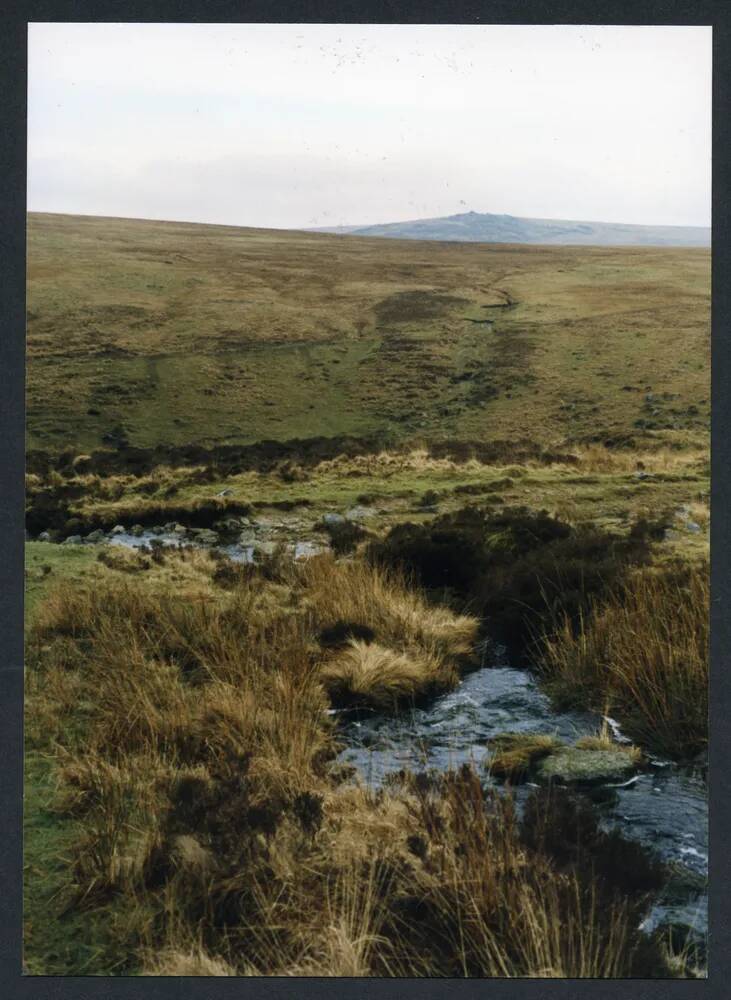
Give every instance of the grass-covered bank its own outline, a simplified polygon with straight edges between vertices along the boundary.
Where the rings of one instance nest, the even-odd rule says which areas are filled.
[[[672,974],[659,944],[635,930],[661,875],[639,849],[598,830],[590,814],[569,796],[541,792],[519,821],[508,798],[490,796],[469,770],[430,781],[406,776],[378,794],[356,787],[330,767],[338,735],[328,708],[345,694],[383,704],[383,690],[419,697],[424,685],[454,683],[477,624],[429,604],[399,579],[362,563],[316,558],[298,568],[278,560],[233,572],[220,572],[224,563],[200,551],[143,556],[126,552],[89,567],[83,581],[50,583],[34,612],[28,641],[27,728],[29,760],[46,759],[45,799],[28,799],[27,823],[38,826],[38,805],[58,840],[29,837],[28,866],[47,866],[57,846],[64,859],[53,898],[44,902],[60,933],[80,935],[73,950],[50,954],[38,895],[29,897],[26,961],[29,971],[68,971],[185,974],[469,975],[623,976]],[[363,644],[385,651],[385,671],[358,688],[348,657]],[[393,665],[402,660],[410,665],[404,676]],[[30,789],[40,787],[31,767]]]
[[[608,707],[622,719],[629,735],[666,757],[683,759],[706,752],[708,733],[710,573],[707,562],[692,564],[672,564],[658,569],[634,573],[608,598],[594,602],[576,625],[566,616],[555,631],[544,636],[539,654],[540,667],[556,700],[588,704],[600,710]]]

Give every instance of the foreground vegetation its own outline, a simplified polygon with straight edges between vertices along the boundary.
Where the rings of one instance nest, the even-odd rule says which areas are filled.
[[[51,754],[59,783],[49,808],[64,826],[68,866],[52,886],[71,915],[91,914],[82,941],[51,960],[35,923],[49,898],[36,888],[29,901],[28,971],[186,974],[475,975],[617,976],[671,974],[659,943],[635,930],[662,873],[635,846],[600,831],[586,806],[558,791],[536,793],[519,821],[510,798],[487,793],[472,770],[432,778],[404,775],[381,792],[370,792],[331,766],[337,736],[329,706],[354,697],[376,703],[454,683],[477,622],[431,606],[398,579],[359,562],[337,563],[328,555],[297,565],[274,559],[257,568],[232,567],[198,551],[147,556],[122,552],[91,567],[84,583],[50,583],[29,635],[28,700],[28,760]],[[335,628],[346,621],[372,631],[370,649],[386,670],[352,672],[353,655],[363,644]]]
[[[566,616],[557,630],[544,639],[539,662],[555,696],[570,703],[588,704],[599,709],[609,706],[625,721],[626,729],[637,739],[667,757],[703,755],[707,749],[708,717],[710,580],[708,563],[676,564],[661,571],[639,573],[630,577],[608,600],[596,603],[575,627]]]

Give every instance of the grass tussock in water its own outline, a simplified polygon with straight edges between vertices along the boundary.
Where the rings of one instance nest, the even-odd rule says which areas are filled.
[[[549,734],[504,733],[490,741],[493,755],[490,761],[490,773],[497,778],[519,780],[524,777],[535,762],[548,755],[562,745],[561,741]]]
[[[127,572],[97,563],[85,581],[56,587],[39,608],[28,641],[28,745],[52,762],[57,786],[52,815],[70,832],[63,852],[64,881],[51,908],[87,915],[78,927],[81,938],[95,930],[82,971],[191,975],[471,975],[619,976],[664,967],[658,949],[636,931],[650,884],[620,889],[609,866],[595,879],[577,822],[561,813],[562,844],[578,838],[574,852],[560,858],[518,821],[510,800],[485,792],[470,769],[435,780],[406,776],[378,794],[347,782],[331,765],[337,746],[326,673],[348,649],[382,661],[380,685],[401,684],[395,664],[419,643],[425,660],[467,649],[475,622],[429,606],[392,576],[358,563],[335,564],[330,556],[265,574],[258,566],[221,588],[214,580],[220,563],[202,552],[182,552]],[[43,935],[31,933],[27,945],[29,967],[36,972],[80,970],[43,951]],[[357,623],[373,632],[375,641],[348,639],[338,622]],[[592,850],[607,853],[595,830]]]
[[[323,682],[334,701],[341,703],[368,704],[381,709],[393,709],[401,702],[411,700],[437,690],[454,687],[459,675],[456,665],[426,651],[408,654],[358,640],[350,640],[347,646],[327,663],[322,672]]]
[[[704,750],[707,744],[708,695],[709,573],[707,562],[693,565],[648,569],[637,572],[607,598],[597,602],[575,625],[565,616],[556,631],[545,638],[541,651],[541,667],[554,692],[566,700],[579,700],[601,709],[609,706],[620,715],[633,738],[672,758],[693,756]]]

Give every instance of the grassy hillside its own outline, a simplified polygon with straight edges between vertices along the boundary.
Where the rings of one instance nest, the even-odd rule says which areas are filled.
[[[28,220],[28,449],[87,451],[125,441],[138,446],[238,443],[326,436],[387,434],[394,442],[530,439],[544,445],[627,436],[670,443],[705,443],[709,416],[710,252],[700,249],[526,247],[403,241],[146,221],[31,214]]]

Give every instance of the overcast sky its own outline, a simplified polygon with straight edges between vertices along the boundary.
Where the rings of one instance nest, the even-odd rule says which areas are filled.
[[[709,225],[711,164],[711,29],[700,27],[36,24],[29,25],[29,210],[281,227],[376,223],[445,215],[470,210],[539,217],[656,224]]]

